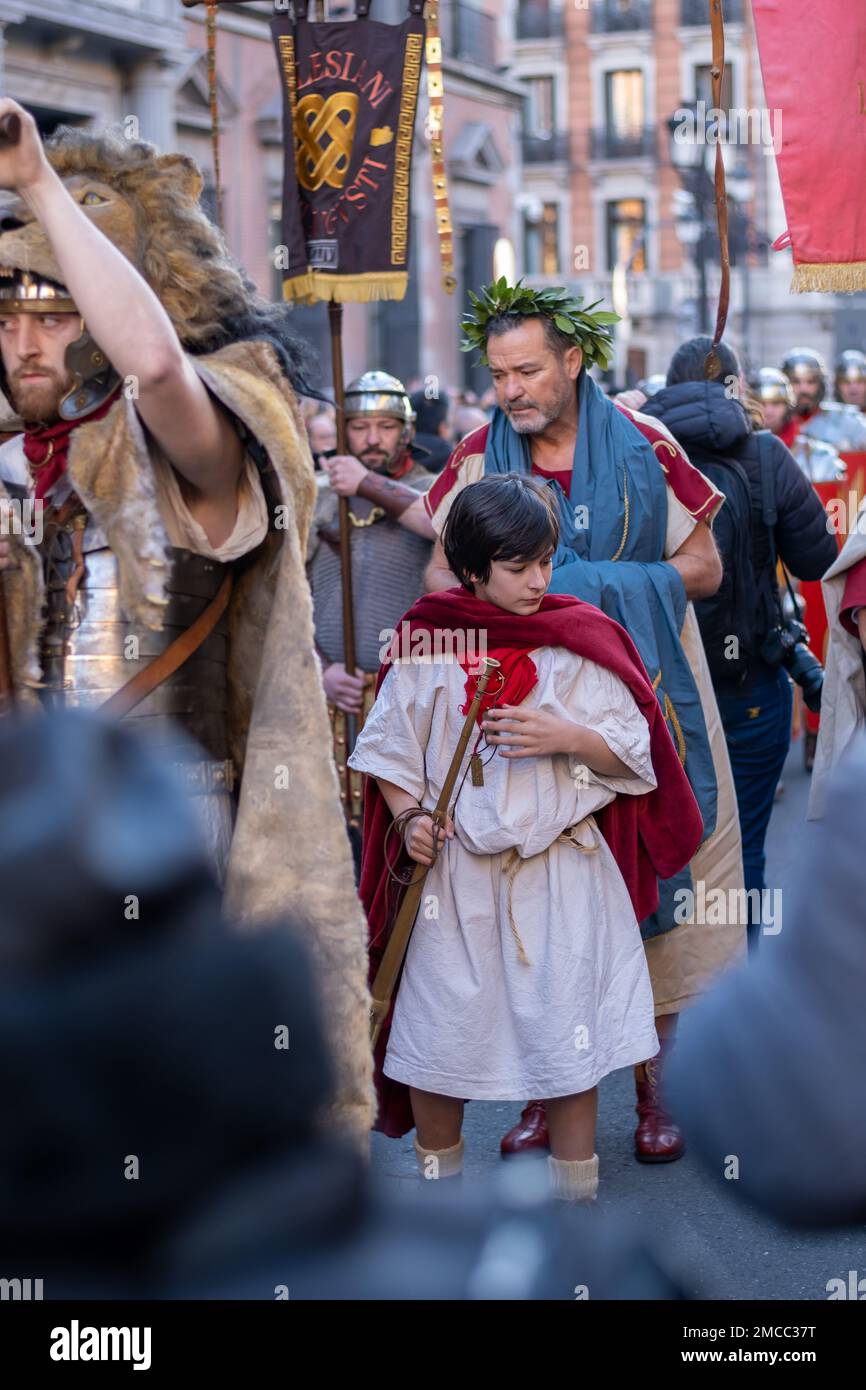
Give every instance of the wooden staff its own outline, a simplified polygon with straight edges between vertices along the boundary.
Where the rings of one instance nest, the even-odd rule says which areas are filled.
[[[372,987],[371,1022],[371,1041],[374,1049],[381,1029],[390,1008],[394,990],[405,956],[419,905],[422,888],[430,866],[417,864],[402,899],[398,914]],[[476,692],[471,704],[435,808],[430,814],[435,828],[442,828],[449,813],[449,803],[473,728],[478,710],[491,677],[500,668],[500,662],[492,658],[484,658],[484,669],[477,682]],[[434,835],[434,842],[438,841],[438,836]]]
[[[6,604],[4,577],[0,571],[0,713],[9,713],[15,708],[15,696]],[[15,113],[10,113],[0,118],[0,149],[17,145],[20,139],[21,129],[20,117]]]
[[[721,375],[721,362],[716,348],[724,333],[729,308],[730,284],[728,213],[724,160],[721,141],[716,143],[714,179],[716,210],[720,244],[721,282],[716,324],[712,346],[704,361],[705,379],[715,379]],[[710,14],[712,45],[712,97],[714,109],[719,110],[721,106],[722,83],[725,69],[725,51],[722,0],[710,0]]]
[[[348,675],[356,675],[356,660],[351,556],[349,500],[346,496],[339,496],[339,516],[344,666]],[[337,454],[346,454],[348,450],[346,431],[342,339],[343,305],[329,300],[328,309],[332,357],[332,372],[336,412]],[[348,765],[348,759],[355,745],[358,729],[357,717],[347,713],[345,717],[346,738],[345,757],[346,816],[351,821],[353,814],[351,771]]]

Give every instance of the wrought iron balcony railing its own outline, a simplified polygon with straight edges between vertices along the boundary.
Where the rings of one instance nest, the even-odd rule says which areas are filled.
[[[710,0],[681,0],[680,22],[682,26],[689,27],[705,25],[710,26]],[[731,22],[741,22],[743,18],[743,0],[724,0],[723,6],[724,20]]]
[[[563,33],[563,11],[559,9],[552,9],[548,3],[536,3],[532,0],[522,0],[518,8],[516,34],[517,40],[553,38]]]
[[[533,164],[555,162],[567,162],[569,157],[569,140],[567,132],[556,132],[546,136],[542,136],[524,133],[522,137],[522,150],[524,163]]]
[[[598,160],[610,160],[631,158],[656,154],[656,127],[649,126],[644,128],[630,131],[619,131],[608,128],[594,129],[590,132],[590,150],[592,158]]]
[[[635,30],[649,30],[652,26],[652,0],[594,0],[591,16],[591,28],[593,33],[608,33]]]

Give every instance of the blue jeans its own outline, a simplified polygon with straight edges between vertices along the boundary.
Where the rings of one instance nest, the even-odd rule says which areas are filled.
[[[764,845],[776,789],[790,744],[793,696],[791,680],[781,667],[777,672],[759,680],[744,694],[716,693],[733,772],[741,830],[745,888],[763,890],[765,865]],[[750,950],[756,949],[761,929],[760,912],[755,912],[749,898],[748,938]]]

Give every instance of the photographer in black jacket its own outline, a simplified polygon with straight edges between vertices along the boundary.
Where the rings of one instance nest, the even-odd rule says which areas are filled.
[[[738,362],[732,350],[722,343],[718,348],[722,369],[718,379],[705,381],[704,364],[712,339],[703,336],[689,340],[676,351],[668,370],[666,387],[638,408],[667,425],[694,463],[725,493],[726,501],[713,528],[726,570],[718,593],[695,605],[719,706],[735,780],[741,829],[746,889],[764,889],[764,843],[775,792],[791,740],[792,678],[801,685],[810,708],[819,701],[822,672],[807,648],[802,626],[783,620],[775,569],[776,552],[796,578],[818,580],[837,556],[837,548],[820,499],[781,440],[763,429],[761,407],[742,389]],[[750,898],[749,946],[756,946],[761,923]],[[775,511],[775,526],[767,524]]]

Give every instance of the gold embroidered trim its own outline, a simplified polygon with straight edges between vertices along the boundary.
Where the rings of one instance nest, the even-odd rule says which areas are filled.
[[[613,562],[618,560],[625,547],[627,539],[629,526],[629,501],[627,485],[627,481],[628,477],[627,470],[624,470],[623,480],[624,482],[624,523],[623,532],[620,544],[615,554],[611,557]]]

